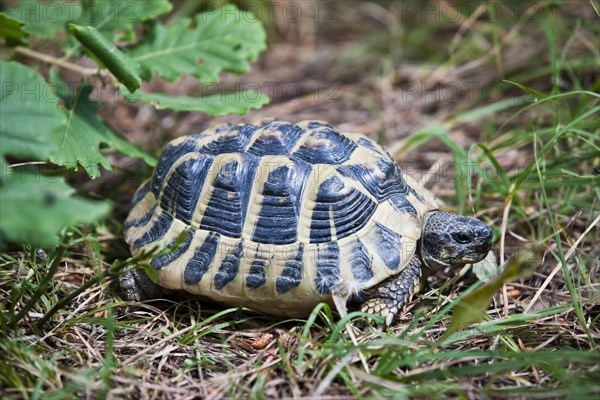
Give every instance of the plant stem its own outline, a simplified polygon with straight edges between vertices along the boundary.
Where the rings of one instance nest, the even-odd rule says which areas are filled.
[[[55,314],[67,304],[89,288],[103,280],[106,275],[102,274],[91,279],[75,290],[67,295],[56,303],[49,311],[45,313],[41,319],[37,321],[35,325],[38,330],[41,330],[46,322]]]
[[[61,59],[21,46],[17,46],[15,49],[16,52],[34,59],[57,66],[58,67],[78,73],[84,76],[89,76],[99,74],[100,70],[96,68],[87,68],[67,61],[63,59]]]
[[[15,326],[36,303],[45,291],[46,288],[52,281],[60,263],[62,261],[62,257],[66,249],[62,245],[57,249],[55,257],[49,267],[46,274],[42,280],[39,284],[37,289],[31,298],[26,302],[18,313],[12,319],[13,326],[14,324]]]
[[[75,290],[64,297],[55,304],[36,324],[37,329],[41,330],[44,324],[55,314],[67,304],[89,288],[102,281],[108,276],[118,276],[124,264],[118,261],[108,269],[107,273],[101,272]]]

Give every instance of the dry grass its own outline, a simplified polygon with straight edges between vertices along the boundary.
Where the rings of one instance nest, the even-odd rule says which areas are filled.
[[[104,109],[114,127],[154,154],[170,138],[199,131],[216,121],[250,121],[265,115],[288,120],[323,119],[346,131],[361,131],[381,139],[402,163],[455,210],[480,216],[495,228],[495,253],[504,260],[526,243],[537,243],[545,249],[533,277],[508,284],[494,297],[486,319],[440,341],[450,321],[454,300],[481,283],[470,269],[432,276],[426,289],[397,324],[382,331],[364,316],[352,314],[359,346],[349,340],[338,317],[325,306],[306,319],[284,321],[181,298],[133,304],[121,301],[110,267],[114,260],[129,257],[120,233],[128,201],[137,184],[149,173],[120,158],[113,161],[123,169],[81,187],[90,194],[114,197],[115,209],[112,219],[94,231],[65,231],[66,254],[61,259],[52,280],[23,318],[13,319],[39,288],[55,256],[27,248],[10,249],[1,256],[0,289],[0,389],[3,398],[146,398],[150,399],[291,398],[440,398],[597,398],[600,394],[600,272],[599,180],[592,170],[600,165],[598,114],[598,54],[598,16],[589,2],[537,2],[529,14],[509,3],[497,3],[499,15],[473,6],[473,16],[446,20],[455,5],[440,1],[424,19],[409,19],[403,2],[335,2],[335,20],[327,21],[306,17],[294,24],[281,18],[267,22],[272,45],[251,74],[241,77],[226,76],[227,85],[274,82],[292,89],[271,91],[272,104],[247,116],[210,118],[199,114],[176,115],[122,104]],[[38,322],[59,302],[86,282],[88,288],[59,308],[43,325]],[[501,80],[516,81],[554,98],[539,99]],[[200,90],[195,82],[187,81],[171,88],[189,93]],[[478,166],[467,174],[463,163],[469,161]],[[315,3],[304,2],[305,15]],[[359,359],[365,357],[368,373]]]

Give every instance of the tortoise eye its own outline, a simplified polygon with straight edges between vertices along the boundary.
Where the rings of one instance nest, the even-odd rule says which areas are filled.
[[[471,238],[470,237],[467,233],[462,232],[458,232],[451,235],[454,240],[455,241],[460,244],[466,244],[471,242]]]

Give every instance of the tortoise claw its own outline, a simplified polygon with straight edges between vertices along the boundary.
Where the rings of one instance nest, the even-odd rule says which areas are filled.
[[[386,325],[389,327],[399,314],[405,305],[411,300],[413,295],[417,292],[421,273],[421,264],[417,256],[413,258],[403,271],[385,280],[367,291],[366,298],[361,307],[361,311],[377,315],[384,317]]]

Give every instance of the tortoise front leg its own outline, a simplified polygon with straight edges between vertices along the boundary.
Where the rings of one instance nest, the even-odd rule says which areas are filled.
[[[390,325],[404,306],[411,300],[413,295],[417,293],[419,289],[419,284],[422,273],[421,266],[421,262],[415,254],[408,265],[399,274],[392,276],[366,291],[365,298],[361,306],[361,311],[373,314],[380,315],[385,318],[386,326]]]

